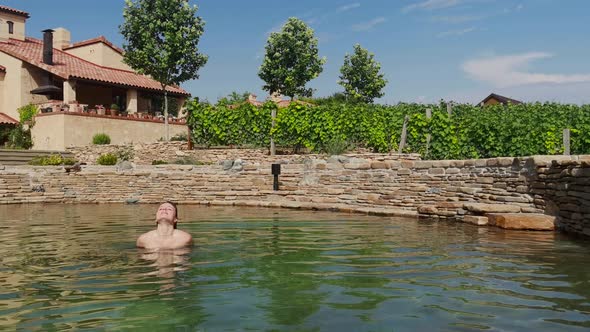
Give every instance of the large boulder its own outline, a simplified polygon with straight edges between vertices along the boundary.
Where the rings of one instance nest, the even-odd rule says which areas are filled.
[[[489,225],[496,226],[505,229],[528,230],[551,231],[555,229],[555,217],[543,214],[515,213],[492,213],[487,215]]]

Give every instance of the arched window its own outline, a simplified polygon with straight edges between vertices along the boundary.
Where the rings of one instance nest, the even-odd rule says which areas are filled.
[[[7,21],[8,27],[8,33],[10,34],[14,34],[14,23],[11,21]]]

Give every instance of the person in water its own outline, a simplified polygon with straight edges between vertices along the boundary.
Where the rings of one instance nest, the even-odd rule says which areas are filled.
[[[160,205],[156,213],[156,229],[143,234],[138,238],[136,243],[137,247],[140,247],[148,249],[174,249],[186,247],[192,245],[192,237],[189,233],[177,229],[178,215],[178,210],[176,204],[168,201]]]

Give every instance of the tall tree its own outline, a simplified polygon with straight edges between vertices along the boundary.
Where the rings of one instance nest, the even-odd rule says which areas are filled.
[[[149,75],[161,84],[164,95],[164,109],[166,129],[166,140],[169,140],[167,87],[171,85],[177,85],[188,80],[198,78],[198,70],[206,64],[208,57],[198,52],[198,46],[199,40],[204,31],[204,22],[200,17],[196,16],[197,6],[191,6],[187,0],[125,0],[126,5],[123,12],[124,22],[119,28],[125,39],[123,47],[125,51],[124,62],[140,73]]]
[[[291,16],[285,24],[280,32],[274,32],[270,34],[265,48],[266,52],[265,57],[258,74],[261,79],[266,83],[262,88],[271,94],[278,93],[291,97],[297,96],[308,97],[312,95],[312,89],[304,87],[307,82],[315,78],[322,72],[325,59],[319,57],[318,53],[317,40],[314,35],[314,31],[301,20]]]
[[[376,98],[382,97],[384,94],[382,91],[388,82],[380,72],[381,67],[379,63],[374,60],[374,54],[370,53],[358,44],[354,45],[354,54],[350,55],[346,54],[343,65],[340,70],[341,74],[339,84],[345,88],[345,94],[354,100],[370,103]]]

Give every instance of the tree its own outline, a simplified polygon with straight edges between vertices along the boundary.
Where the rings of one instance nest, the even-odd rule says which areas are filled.
[[[266,52],[265,57],[258,73],[259,77],[266,83],[262,88],[271,94],[278,93],[291,97],[292,100],[294,96],[310,97],[313,89],[305,88],[306,83],[312,79],[316,78],[322,71],[322,67],[325,62],[325,58],[320,58],[318,54],[317,40],[314,36],[314,31],[299,19],[293,17],[288,19],[280,32],[274,32],[270,34],[265,48]]]
[[[381,92],[388,82],[380,72],[381,67],[379,63],[374,60],[374,54],[370,53],[358,44],[354,45],[354,54],[350,55],[346,54],[343,65],[340,70],[341,74],[339,84],[345,88],[345,94],[354,100],[370,103],[376,98],[382,97],[385,93]]]
[[[198,78],[198,70],[206,64],[208,57],[198,52],[198,47],[199,40],[204,31],[204,22],[200,17],[196,16],[197,6],[190,6],[188,0],[126,0],[126,4],[123,12],[124,22],[119,28],[126,41],[123,47],[125,51],[124,62],[141,74],[149,75],[161,84],[164,95],[164,110],[166,129],[166,140],[169,140],[168,117],[168,104],[166,87],[179,84],[188,80]]]

